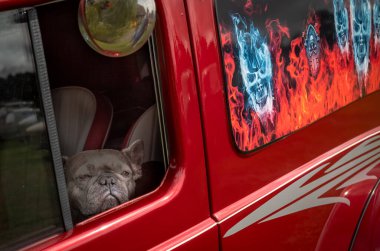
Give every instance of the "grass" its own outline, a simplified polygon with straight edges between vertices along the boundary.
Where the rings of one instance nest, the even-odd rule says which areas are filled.
[[[56,185],[50,153],[47,149],[41,149],[41,145],[40,140],[29,141],[18,139],[12,139],[5,141],[0,141],[0,249],[4,246],[26,237],[31,238],[41,234],[41,230],[47,229],[56,229],[62,226]]]

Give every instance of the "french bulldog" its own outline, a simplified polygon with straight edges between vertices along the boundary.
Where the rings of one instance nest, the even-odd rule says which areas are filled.
[[[109,149],[83,151],[69,158],[64,156],[63,159],[69,198],[73,213],[73,217],[81,220],[93,215],[104,211],[128,201],[133,197],[136,185],[136,180],[142,177],[142,165],[144,148],[142,140],[137,140],[128,147],[120,151]]]

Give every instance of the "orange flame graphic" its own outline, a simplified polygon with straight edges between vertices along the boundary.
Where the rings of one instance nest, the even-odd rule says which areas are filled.
[[[290,42],[290,49],[288,55],[284,55],[281,45],[284,38],[290,39],[289,28],[280,24],[280,20],[267,20],[266,25],[268,36],[268,45],[272,56],[274,99],[274,116],[266,121],[260,120],[253,110],[245,107],[245,99],[243,91],[238,90],[241,83],[233,83],[236,72],[236,59],[233,53],[232,33],[222,26],[220,26],[221,41],[223,52],[230,118],[235,142],[239,149],[243,151],[249,151],[297,130],[358,99],[362,96],[362,92],[370,93],[380,89],[380,53],[372,49],[369,72],[363,83],[359,83],[352,55],[342,55],[338,45],[329,45],[326,40],[321,38],[320,44],[321,50],[319,73],[314,77],[310,74],[308,61],[304,44],[304,37],[297,37]],[[320,31],[320,22],[313,14],[309,17],[307,25],[311,23],[319,34]],[[370,42],[372,48],[374,43]]]

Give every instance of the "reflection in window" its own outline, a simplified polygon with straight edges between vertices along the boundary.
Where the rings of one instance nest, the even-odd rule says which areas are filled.
[[[17,243],[25,243],[58,231],[62,231],[62,225],[57,192],[49,146],[42,108],[39,99],[37,78],[34,67],[33,58],[27,23],[21,21],[23,17],[16,11],[0,12],[0,249],[11,246]]]

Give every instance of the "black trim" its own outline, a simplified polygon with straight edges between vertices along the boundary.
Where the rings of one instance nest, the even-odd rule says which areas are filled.
[[[55,117],[52,102],[49,82],[43,47],[37,13],[36,9],[30,9],[26,11],[28,17],[28,21],[34,54],[35,56],[36,70],[40,87],[43,108],[45,114],[46,124],[49,140],[57,185],[64,226],[66,231],[72,229],[73,225],[65,179],[61,153],[59,143]]]
[[[155,39],[156,37],[154,33],[148,40],[149,51],[151,64],[152,73],[154,85],[157,108],[159,126],[161,141],[161,145],[162,149],[165,171],[169,165],[169,153],[168,138],[166,128],[166,123],[164,113],[163,104],[162,87],[160,81],[160,77],[159,75],[160,71],[157,58],[157,48]]]

